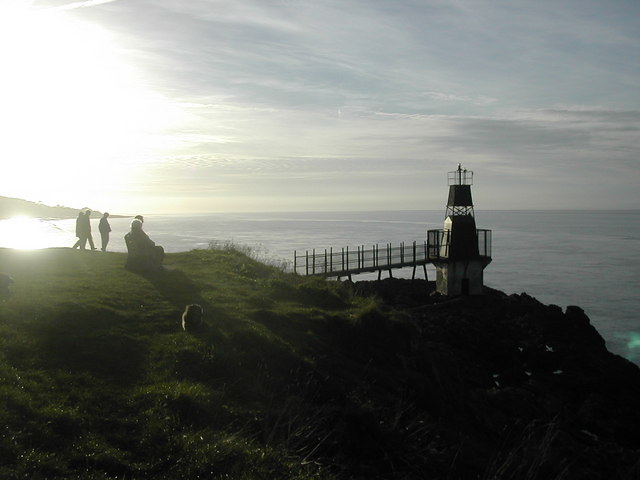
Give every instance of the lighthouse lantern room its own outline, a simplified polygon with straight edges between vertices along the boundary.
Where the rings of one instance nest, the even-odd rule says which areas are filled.
[[[483,293],[483,270],[491,261],[491,231],[476,228],[471,191],[471,186],[473,182],[473,172],[463,169],[460,164],[457,170],[448,173],[449,194],[444,223],[444,228],[440,230],[428,230],[427,235],[427,240],[430,256],[436,269],[436,290],[440,293],[446,295],[478,295]]]

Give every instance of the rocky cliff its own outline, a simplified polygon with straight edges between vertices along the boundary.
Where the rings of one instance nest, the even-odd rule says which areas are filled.
[[[360,451],[377,473],[407,461],[405,478],[596,479],[640,479],[640,369],[634,364],[607,351],[605,342],[579,307],[571,306],[564,311],[558,306],[544,305],[526,294],[508,295],[488,288],[486,296],[446,299],[427,294],[433,289],[422,282],[390,279],[382,282],[363,282],[353,285],[362,295],[374,294],[383,298],[387,304],[402,308],[407,318],[392,325],[380,318],[372,318],[347,342],[377,344],[378,348],[370,347],[370,371],[396,366],[395,385],[395,401],[403,398],[404,410],[397,407],[395,418],[359,419],[364,423],[355,430],[370,429]],[[395,444],[405,446],[399,453],[384,432],[390,422],[396,422],[394,433],[403,432],[408,436]],[[354,466],[364,468],[361,477],[366,478],[367,462]],[[381,386],[372,372],[371,382]]]

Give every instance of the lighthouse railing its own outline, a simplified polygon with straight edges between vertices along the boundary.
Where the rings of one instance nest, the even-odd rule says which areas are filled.
[[[449,238],[450,233],[448,230],[438,229],[428,230],[427,235],[428,257],[431,259],[445,258],[448,256]]]
[[[429,259],[435,259],[448,258],[449,254],[450,240],[451,240],[450,231],[445,229],[427,230],[427,246]],[[477,229],[476,232],[478,247],[478,253],[480,257],[491,257],[492,241],[492,231],[485,229]]]
[[[477,231],[478,245],[479,255],[483,257],[492,257],[492,231],[485,229],[478,229]]]
[[[448,172],[448,186],[455,185],[473,185],[473,171],[459,169],[459,170]]]

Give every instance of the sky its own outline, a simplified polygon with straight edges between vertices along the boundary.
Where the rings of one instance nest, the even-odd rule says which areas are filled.
[[[0,5],[0,113],[2,173],[0,195],[114,213],[184,213],[242,211],[444,209],[447,197],[447,174],[460,164],[474,172],[473,200],[477,209],[640,209],[640,3],[636,0],[113,0],[1,0]]]

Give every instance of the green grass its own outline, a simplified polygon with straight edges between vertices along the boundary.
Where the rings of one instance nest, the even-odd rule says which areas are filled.
[[[336,331],[349,331],[364,312],[372,312],[374,301],[353,296],[349,289],[338,283],[298,277],[262,263],[229,246],[167,255],[165,272],[144,276],[124,270],[125,254],[54,249],[38,251],[0,250],[0,269],[13,277],[12,295],[0,301],[0,478],[76,478],[96,479],[119,478],[265,478],[332,479],[331,469],[319,462],[323,444],[332,434],[328,425],[335,412],[321,405],[325,399],[318,392],[320,352],[331,351]],[[203,305],[207,327],[194,335],[180,330],[180,314],[189,302]]]
[[[125,254],[53,249],[38,251],[0,250],[0,270],[13,276],[12,295],[0,299],[0,478],[116,480],[235,479],[331,480],[346,479],[410,480],[428,478],[507,480],[512,479],[573,478],[566,473],[591,455],[570,462],[563,456],[575,421],[540,410],[539,404],[560,398],[555,386],[540,387],[546,376],[532,384],[545,398],[538,401],[527,382],[496,389],[493,375],[503,365],[493,358],[505,349],[519,359],[513,338],[531,334],[526,330],[516,332],[524,308],[534,316],[527,329],[539,324],[558,309],[528,306],[502,294],[435,305],[425,283],[406,281],[355,284],[300,277],[257,260],[252,253],[224,244],[214,248],[166,255],[166,270],[147,276],[124,270]],[[187,303],[203,305],[206,326],[193,334],[182,331],[180,317]],[[495,333],[498,353],[485,349],[484,330]],[[611,455],[628,469],[624,452]],[[583,451],[578,439],[570,444],[573,452]]]

